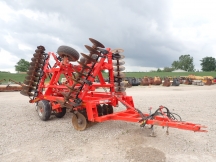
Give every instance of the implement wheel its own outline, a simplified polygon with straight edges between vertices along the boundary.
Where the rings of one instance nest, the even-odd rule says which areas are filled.
[[[72,124],[74,128],[75,129],[79,131],[82,131],[86,129],[88,122],[87,124],[87,120],[86,117],[82,114],[79,112],[77,111],[73,113],[72,118]]]
[[[54,113],[54,115],[58,118],[62,118],[66,113],[66,108],[64,107],[63,109],[62,107],[62,111],[57,113]]]
[[[37,109],[38,114],[41,120],[45,121],[49,119],[51,114],[51,107],[49,103],[50,102],[46,100],[42,100],[38,102]]]
[[[63,58],[65,56],[67,56],[69,61],[72,61],[73,62],[78,60],[79,58],[79,53],[74,49],[68,46],[60,46],[57,51],[57,52],[59,55],[59,56]]]
[[[108,103],[107,108],[108,114],[113,114],[113,106],[109,104]]]

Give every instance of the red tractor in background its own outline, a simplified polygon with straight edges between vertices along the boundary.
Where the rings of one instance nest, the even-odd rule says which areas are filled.
[[[170,127],[194,131],[197,132],[205,132],[200,125],[181,121],[181,118],[176,114],[170,112],[168,108],[161,106],[152,114],[142,113],[139,109],[135,108],[132,96],[128,96],[125,91],[124,79],[125,75],[122,71],[125,70],[122,52],[125,50],[107,48],[95,39],[88,39],[92,42],[92,46],[85,45],[89,52],[89,55],[81,53],[82,57],[79,61],[79,53],[73,48],[66,46],[60,46],[57,51],[57,54],[51,52],[45,53],[45,48],[42,46],[38,46],[33,56],[26,79],[22,88],[21,94],[30,97],[30,103],[37,103],[37,111],[40,119],[45,121],[49,119],[51,114],[53,114],[57,117],[60,118],[64,116],[67,108],[73,113],[72,118],[72,124],[76,130],[85,130],[89,122],[101,122],[109,120],[121,120],[131,122],[139,122],[141,127],[143,127],[147,124],[153,128],[153,125],[157,125],[165,127]],[[104,70],[108,70],[109,81],[106,83],[102,73]],[[121,111],[116,111],[120,102],[125,106],[125,110]],[[50,64],[51,56],[56,61],[52,67]],[[60,81],[62,75],[66,80],[63,84]],[[96,90],[103,87],[106,91],[104,92]],[[71,64],[76,61],[79,64]],[[97,78],[98,82],[94,82]],[[44,83],[48,81],[48,85]]]

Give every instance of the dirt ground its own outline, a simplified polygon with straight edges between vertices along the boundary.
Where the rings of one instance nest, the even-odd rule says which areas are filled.
[[[159,127],[155,127],[157,137],[150,137],[149,134],[151,133],[149,127],[141,128],[138,123],[132,123],[121,121],[109,121],[96,124],[83,131],[77,131],[72,127],[71,120],[72,113],[67,112],[66,116],[60,119],[53,116],[46,122],[40,120],[33,104],[28,103],[29,99],[18,92],[0,92],[0,105],[1,109],[0,114],[0,162],[50,162],[81,162],[85,161],[92,162],[140,162],[211,162],[216,162],[216,103],[215,99],[216,91],[216,85],[208,86],[191,86],[181,85],[178,87],[164,87],[160,86],[144,87],[133,87],[127,89],[127,94],[133,96],[135,107],[144,112],[148,112],[148,108],[151,107],[155,110],[161,105],[168,107],[171,111],[180,115],[184,121],[200,124],[207,126],[208,133],[202,133],[183,130],[172,128],[169,129],[169,135],[166,134],[166,130]],[[122,104],[119,107],[114,109],[115,112],[125,109]]]

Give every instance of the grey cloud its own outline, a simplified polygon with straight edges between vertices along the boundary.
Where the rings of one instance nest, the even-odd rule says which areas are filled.
[[[139,0],[134,2],[127,0],[109,1],[89,0],[85,0],[81,2],[68,0],[58,1],[48,0],[41,2],[35,0],[23,1],[25,0],[4,1],[15,10],[26,9],[32,10],[39,14],[44,14],[46,17],[36,20],[31,19],[21,15],[17,16],[15,21],[6,24],[0,22],[1,27],[3,25],[7,32],[22,43],[22,42],[34,49],[39,45],[44,45],[48,51],[55,51],[61,44],[55,39],[59,39],[66,45],[74,45],[86,52],[87,51],[84,47],[85,44],[91,44],[88,38],[94,38],[104,44],[105,46],[113,48],[122,48],[125,50],[124,55],[129,59],[134,61],[129,62],[131,65],[151,67],[153,66],[158,67],[170,66],[174,59],[179,57],[182,53],[183,46],[181,42],[175,39],[169,32],[169,27],[168,22],[170,18],[169,11],[169,4],[165,1],[147,1]],[[1,46],[12,53],[21,58],[26,57],[30,59],[30,52],[32,56],[33,51],[28,50],[24,51],[18,50],[18,46],[16,44],[10,45],[6,43],[3,38],[0,39]]]

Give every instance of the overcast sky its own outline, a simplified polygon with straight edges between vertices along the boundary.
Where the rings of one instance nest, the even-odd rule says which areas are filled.
[[[147,71],[156,68],[171,66],[172,62],[178,59],[180,55],[189,54],[194,58],[195,69],[201,69],[200,60],[207,56],[216,57],[216,0],[132,0],[111,0],[107,1],[99,0],[84,0],[80,1],[76,0],[48,0],[44,1],[32,0],[0,0],[0,71],[8,71],[15,72],[15,65],[22,57],[29,62],[38,44],[46,47],[46,52],[56,52],[58,47],[62,45],[67,45],[73,47],[79,52],[88,53],[83,45],[92,45],[88,38],[93,38],[101,42],[107,47],[124,49],[126,71]]]

